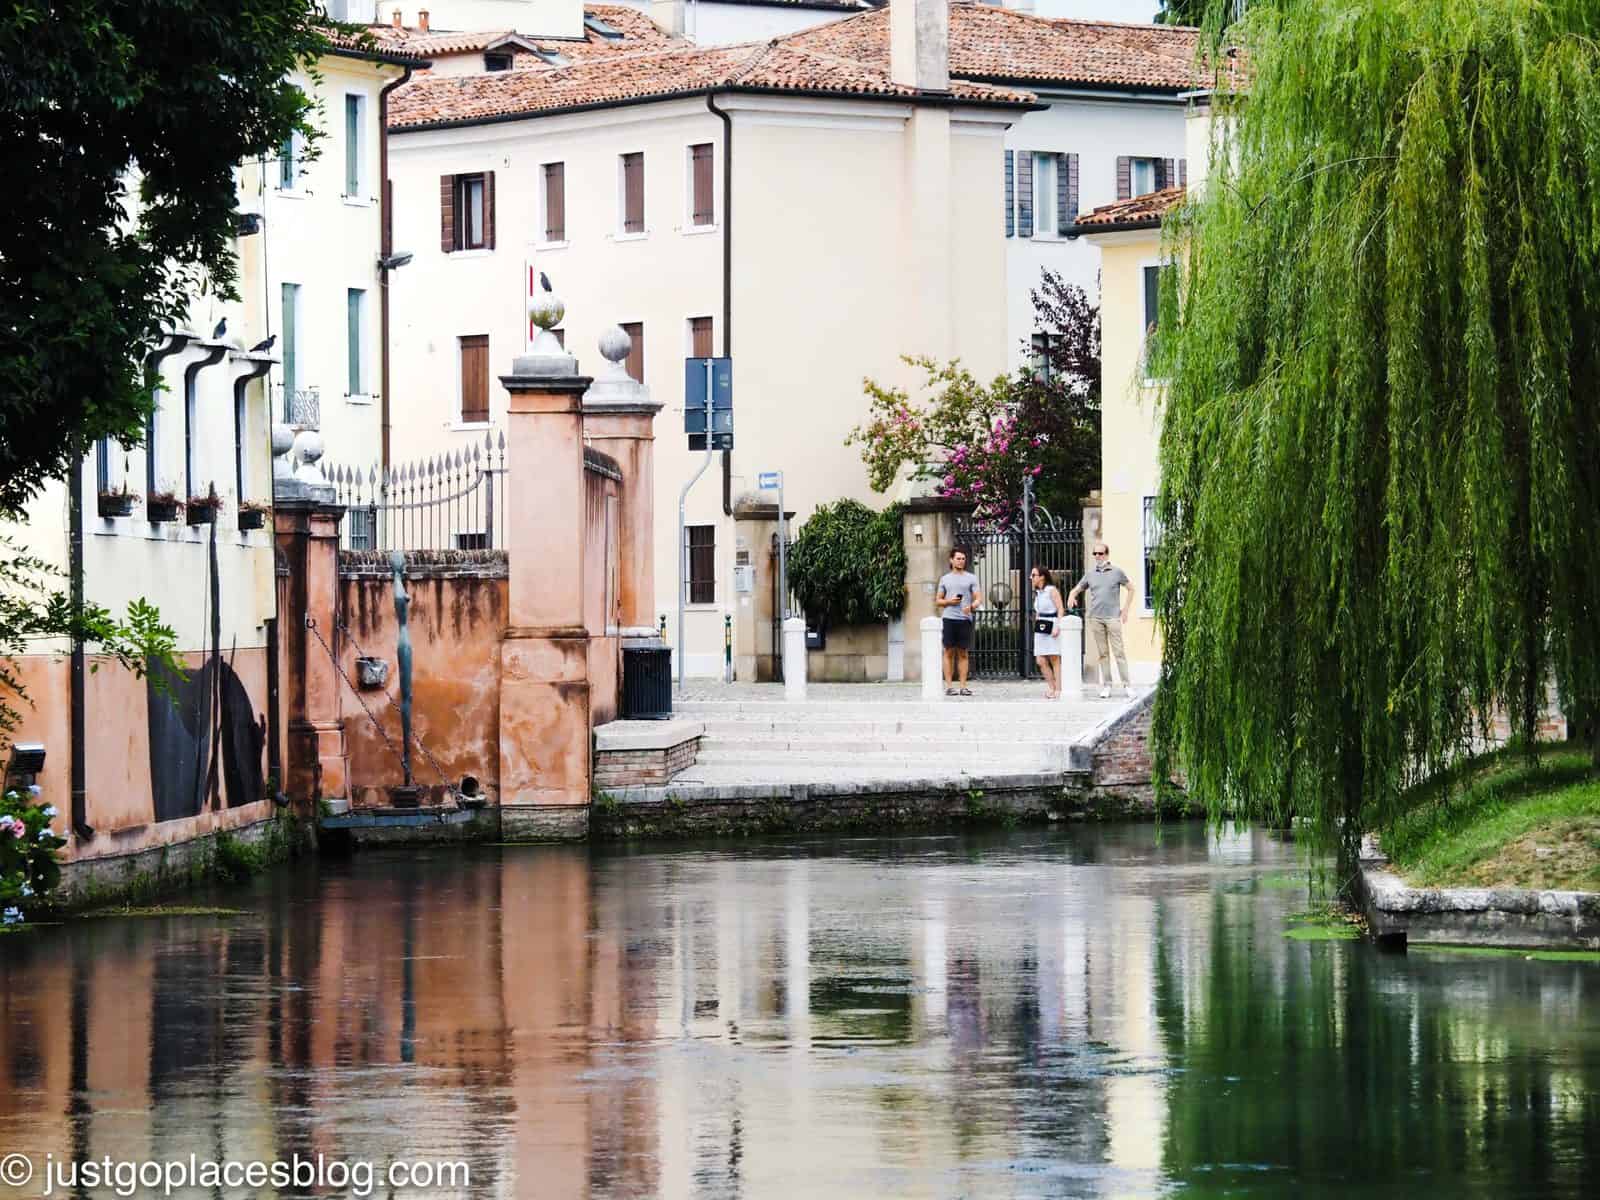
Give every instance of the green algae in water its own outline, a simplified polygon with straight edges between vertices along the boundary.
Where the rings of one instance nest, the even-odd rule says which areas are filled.
[[[1413,944],[1408,947],[1408,953],[1438,954],[1448,956],[1502,958],[1509,958],[1549,962],[1575,962],[1600,963],[1600,951],[1570,950],[1546,950],[1434,944]]]
[[[1346,941],[1358,939],[1361,935],[1356,927],[1346,924],[1313,924],[1293,926],[1285,931],[1285,936],[1293,940],[1310,942],[1317,941]]]
[[[171,905],[105,908],[82,913],[83,919],[113,918],[147,918],[204,916],[221,917],[232,917],[246,915],[246,910],[213,906]]]

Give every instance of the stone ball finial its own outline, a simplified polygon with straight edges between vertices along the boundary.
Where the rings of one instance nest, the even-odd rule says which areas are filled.
[[[632,347],[632,340],[629,334],[618,325],[612,325],[600,335],[598,346],[601,355],[608,363],[621,364],[627,359]]]
[[[299,432],[294,436],[293,446],[301,463],[306,464],[315,464],[322,458],[325,452],[324,442],[319,432],[307,429]]]
[[[564,302],[552,291],[543,290],[530,293],[527,303],[528,314],[532,323],[542,331],[547,331],[560,324],[566,313]]]
[[[271,429],[271,449],[274,457],[281,457],[287,454],[294,444],[295,432],[292,426],[285,423],[274,423]]]

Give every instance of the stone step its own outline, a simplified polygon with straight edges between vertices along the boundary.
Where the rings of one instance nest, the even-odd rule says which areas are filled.
[[[921,738],[908,736],[881,738],[809,737],[743,737],[705,736],[700,743],[699,754],[724,753],[776,754],[791,753],[830,754],[854,756],[877,754],[926,755],[937,757],[980,755],[987,758],[1044,753],[1050,748],[1068,744],[1069,738],[1012,738],[998,739],[978,736]]]
[[[837,754],[810,754],[802,752],[787,752],[779,760],[770,755],[720,752],[705,755],[696,762],[707,767],[738,766],[757,775],[778,764],[797,771],[803,767],[808,778],[820,780],[831,779],[837,770],[847,767],[863,770],[900,769],[924,775],[948,775],[954,773],[984,773],[1043,769],[1049,761],[1044,754],[992,756],[964,755],[937,756],[884,754],[866,755],[846,759]]]
[[[987,740],[996,738],[1047,741],[1069,739],[1080,726],[1070,722],[1028,721],[996,722],[948,722],[932,723],[907,718],[887,721],[814,720],[772,721],[714,719],[701,722],[706,738],[746,740],[903,740]]]

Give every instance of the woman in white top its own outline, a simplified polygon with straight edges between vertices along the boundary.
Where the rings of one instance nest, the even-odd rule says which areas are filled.
[[[1033,592],[1034,631],[1033,636],[1034,655],[1047,688],[1047,699],[1059,698],[1061,685],[1061,620],[1066,611],[1059,590],[1053,585],[1048,568],[1035,564],[1030,575]],[[1048,624],[1048,632],[1043,631]]]

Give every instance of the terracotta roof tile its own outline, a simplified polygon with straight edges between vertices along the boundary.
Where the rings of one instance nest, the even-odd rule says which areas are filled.
[[[408,65],[425,63],[426,55],[409,47],[395,46],[376,38],[364,38],[358,33],[350,33],[337,29],[324,27],[320,30],[335,53],[362,57]]]
[[[911,99],[920,94],[915,89],[891,83],[885,67],[869,65],[785,38],[768,43],[700,48],[676,41],[670,48],[594,57],[557,68],[419,78],[394,93],[389,106],[391,128],[404,128],[562,110],[582,106],[663,98],[721,88],[810,92]],[[956,99],[976,103],[1023,105],[1033,101],[1029,93],[982,83],[955,81],[949,94]]]
[[[1149,228],[1158,228],[1167,214],[1183,203],[1186,193],[1185,187],[1174,187],[1098,207],[1080,217],[1072,231],[1090,233]]]
[[[1174,92],[1198,86],[1196,64],[1199,32],[1192,28],[1039,17],[989,4],[958,0],[950,6],[951,75],[974,80],[1143,88]],[[889,53],[887,8],[805,30],[785,40],[887,68]]]
[[[644,48],[689,45],[686,41],[665,32],[643,12],[620,5],[591,4],[584,7],[585,14],[594,16],[623,35],[620,39],[607,38],[586,28],[584,40],[560,39],[520,33],[516,30],[466,31],[423,30],[386,24],[375,24],[368,29],[375,41],[384,48],[395,47],[433,58],[455,55],[479,53],[507,38],[518,38],[543,50],[572,59],[628,52]]]

